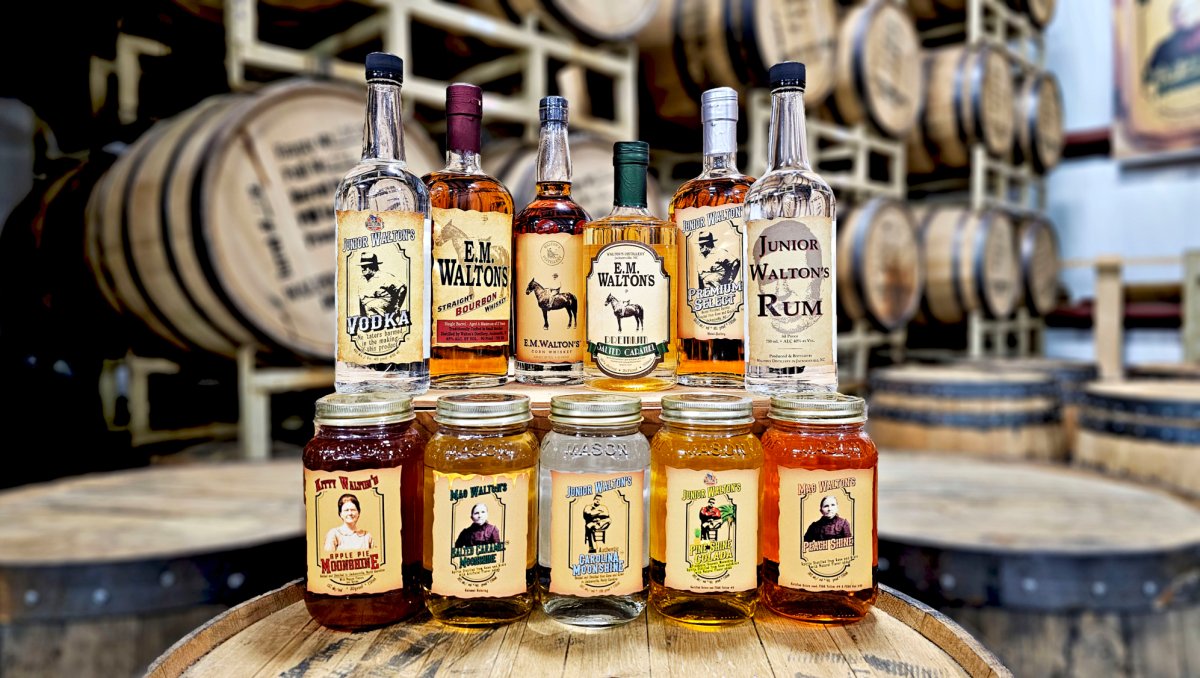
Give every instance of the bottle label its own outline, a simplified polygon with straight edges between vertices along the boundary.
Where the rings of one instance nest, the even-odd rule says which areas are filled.
[[[512,215],[496,212],[483,212],[446,208],[433,208],[433,345],[507,345],[509,341]]]
[[[552,471],[551,556],[550,589],[552,593],[578,596],[629,595],[643,590],[644,538],[644,473],[640,471],[627,473],[576,473]]]
[[[748,222],[747,265],[749,269],[747,299],[749,318],[749,365],[769,368],[834,366],[835,362],[834,343],[835,334],[834,259],[834,223],[830,217],[801,217],[753,220]]]
[[[734,592],[754,589],[757,585],[758,553],[758,512],[760,469],[709,471],[667,467],[665,585],[671,588],[696,592]]]
[[[307,556],[306,590],[314,593],[336,595],[384,593],[403,587],[402,571],[401,471],[398,467],[349,471],[326,471],[304,470]]]
[[[460,474],[433,472],[434,489],[432,539],[432,592],[441,595],[460,597],[505,597],[525,592],[528,550],[531,468],[517,472],[491,475]]]
[[[583,361],[585,353],[585,314],[583,293],[584,289],[581,267],[583,256],[583,236],[561,233],[551,234],[520,234],[516,236],[518,269],[521,278],[516,283],[524,286],[524,293],[517,296],[516,303],[518,337],[516,359],[531,363],[574,363]]]
[[[670,335],[671,294],[670,281],[663,259],[649,245],[634,241],[617,241],[603,246],[592,259],[587,281],[587,349],[601,372],[614,378],[638,378],[651,373],[664,359],[673,339]]]
[[[427,244],[423,240],[425,217],[419,212],[342,210],[336,213],[340,251],[337,265],[338,325],[337,360],[356,364],[418,362],[429,356],[425,339],[424,273],[427,263],[424,253]]]
[[[873,587],[874,539],[874,504],[875,498],[874,469],[860,469],[836,471],[795,469],[779,467],[779,584],[787,588],[850,591]]]
[[[742,273],[743,232],[742,225],[743,205],[738,204],[712,207],[688,208],[677,211],[675,217],[684,240],[684,303],[680,306],[679,333],[680,338],[743,340],[744,279]]]

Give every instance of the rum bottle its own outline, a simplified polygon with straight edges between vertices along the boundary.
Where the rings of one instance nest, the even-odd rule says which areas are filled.
[[[509,192],[500,182],[482,171],[480,155],[482,92],[478,86],[456,82],[447,87],[447,165],[442,169],[422,177],[429,190],[433,224],[432,251],[432,351],[430,368],[433,385],[438,388],[471,388],[501,385],[507,380],[510,345],[513,201]]]
[[[745,198],[747,287],[746,300],[748,343],[745,388],[753,392],[772,393],[813,391],[834,393],[837,389],[836,342],[836,305],[834,279],[836,202],[830,186],[813,171],[808,161],[803,94],[806,80],[804,64],[784,61],[771,67],[769,74],[772,92],[768,170],[750,189]]]
[[[721,87],[705,91],[701,98],[701,115],[703,130],[703,170],[699,176],[683,184],[676,192],[670,206],[670,219],[679,231],[681,280],[676,307],[678,315],[679,348],[678,383],[689,386],[739,388],[743,385],[745,315],[743,250],[745,229],[742,203],[754,179],[741,173],[737,167],[738,94],[733,88]]]
[[[337,259],[336,282],[337,336],[335,386],[338,393],[390,390],[421,394],[429,388],[429,318],[430,262],[426,253],[431,241],[430,197],[424,183],[406,167],[399,89],[403,79],[403,61],[389,53],[370,53],[366,60],[367,97],[362,160],[344,177],[335,194]]]

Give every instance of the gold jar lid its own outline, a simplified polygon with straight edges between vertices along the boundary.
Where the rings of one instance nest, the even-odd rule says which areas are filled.
[[[532,417],[529,396],[506,393],[468,393],[442,396],[437,399],[434,420],[440,424],[465,427],[484,427],[507,426],[530,421]]]
[[[554,396],[551,400],[551,409],[549,419],[553,423],[581,426],[607,427],[638,424],[643,420],[641,412],[641,402],[640,398],[622,395],[594,393],[596,394],[577,394]]]
[[[768,417],[775,420],[799,423],[824,424],[841,424],[860,423],[866,420],[866,404],[863,398],[837,393],[817,393],[815,394],[785,394],[772,397]]]
[[[734,395],[703,392],[699,393],[675,394],[663,396],[661,402],[661,421],[669,423],[728,425],[742,425],[754,422],[753,404],[750,398]]]
[[[335,393],[324,396],[317,400],[315,406],[315,420],[318,425],[333,426],[354,426],[396,423],[412,420],[415,416],[410,396],[398,393],[386,392],[364,392],[362,393]]]

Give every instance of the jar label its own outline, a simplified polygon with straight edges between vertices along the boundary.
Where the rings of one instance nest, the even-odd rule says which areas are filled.
[[[432,537],[432,592],[441,595],[460,597],[504,597],[525,593],[529,532],[531,468],[517,472],[488,475],[461,474],[433,472],[434,491]]]
[[[753,220],[748,222],[748,246],[747,250],[749,335],[748,366],[764,368],[832,368],[835,364],[834,232],[832,219],[827,217],[804,217]]]
[[[433,345],[508,345],[510,310],[512,215],[498,212],[467,211],[454,208],[433,208],[433,292]]]
[[[760,469],[709,471],[667,467],[665,585],[671,588],[696,592],[734,592],[757,588],[758,552],[758,512]]]
[[[314,593],[336,595],[384,593],[402,588],[401,471],[398,467],[349,471],[304,470],[307,556],[307,590]]]
[[[796,469],[779,467],[779,584],[784,587],[811,590],[857,591],[874,586],[872,571],[875,559],[874,522],[875,485],[873,469],[858,469],[837,471]]]
[[[336,213],[339,250],[337,261],[337,360],[357,364],[419,362],[429,356],[429,348],[425,340],[428,331],[424,284],[427,261],[424,254],[427,243],[423,242],[425,216],[418,212],[341,210]]]
[[[684,277],[682,284],[684,295],[679,308],[679,337],[704,340],[719,339],[743,340],[744,280],[742,273],[743,239],[742,204],[682,209],[674,214],[684,241]]]
[[[583,236],[563,233],[549,234],[520,234],[516,236],[517,250],[518,285],[524,285],[524,293],[517,296],[516,303],[518,335],[516,359],[532,363],[578,363],[584,359],[586,319],[583,295],[585,285],[582,276]]]
[[[599,370],[609,377],[631,379],[648,375],[660,364],[671,347],[670,318],[673,313],[670,280],[662,258],[651,246],[635,241],[617,241],[603,246],[592,259],[587,281],[587,348]]]
[[[611,595],[616,596],[633,594],[644,589],[644,472],[614,473],[576,473],[552,471],[550,589],[552,593],[579,596]]]

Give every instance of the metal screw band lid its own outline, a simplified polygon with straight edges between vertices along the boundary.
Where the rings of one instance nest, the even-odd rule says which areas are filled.
[[[866,404],[864,398],[836,393],[815,393],[813,394],[786,394],[772,397],[768,417],[775,420],[802,423],[827,424],[841,424],[860,423],[866,421]]]
[[[742,425],[754,422],[752,401],[746,397],[723,394],[703,393],[674,394],[663,396],[661,403],[661,421],[669,423]]]
[[[335,393],[324,396],[317,400],[315,406],[316,424],[328,426],[355,426],[394,423],[412,420],[415,416],[412,404],[412,400],[409,396],[390,392],[367,392],[363,393]]]
[[[578,394],[555,396],[551,399],[551,409],[549,418],[551,422],[576,426],[585,426],[606,427],[637,424],[643,420],[641,413],[641,402],[639,398],[622,395],[598,394]]]
[[[505,393],[469,393],[442,396],[438,398],[434,419],[440,424],[467,427],[485,427],[506,426],[531,421],[530,398],[524,395]]]

